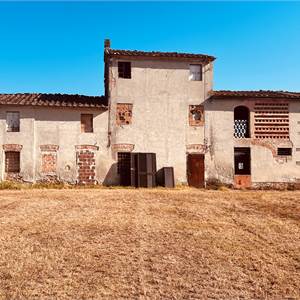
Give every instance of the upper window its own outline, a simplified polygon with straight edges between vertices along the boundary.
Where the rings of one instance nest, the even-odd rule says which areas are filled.
[[[118,77],[121,78],[125,78],[130,79],[131,77],[131,62],[118,62]]]
[[[277,155],[282,156],[291,156],[292,154],[292,148],[277,148]]]
[[[189,108],[189,125],[192,126],[199,126],[204,125],[204,106],[202,105],[190,105]]]
[[[249,114],[249,109],[245,106],[237,106],[234,110],[234,137],[237,138],[248,138],[250,137]]]
[[[190,71],[189,80],[194,81],[201,81],[202,79],[202,65],[200,64],[192,64],[194,65],[190,65]]]
[[[85,133],[92,132],[93,132],[93,114],[81,114],[81,132]]]
[[[20,130],[20,113],[18,112],[7,112],[6,116],[7,132],[19,132]]]

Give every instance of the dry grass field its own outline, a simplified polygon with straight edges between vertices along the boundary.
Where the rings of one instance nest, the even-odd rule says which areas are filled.
[[[1,191],[0,198],[0,299],[162,299],[207,299],[259,299],[300,299],[300,192],[222,191],[208,191],[192,189],[166,190],[85,189],[73,190],[35,190]]]

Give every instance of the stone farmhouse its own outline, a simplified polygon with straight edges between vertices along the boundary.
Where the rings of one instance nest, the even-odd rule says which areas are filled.
[[[300,179],[300,93],[276,91],[213,91],[213,64],[215,57],[206,55],[169,52],[152,52],[119,50],[111,49],[109,40],[105,40],[104,58],[105,66],[105,95],[100,97],[56,94],[0,94],[0,142],[2,150],[0,154],[0,179],[20,180],[28,182],[55,180],[83,184],[102,183],[108,185],[122,184],[121,175],[122,166],[130,159],[130,153],[156,153],[157,170],[163,167],[174,167],[175,182],[188,184],[197,187],[203,187],[208,181],[218,181],[238,187],[260,187],[277,185],[298,184]]]

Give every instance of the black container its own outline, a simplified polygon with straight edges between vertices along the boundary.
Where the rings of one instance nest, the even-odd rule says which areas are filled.
[[[169,188],[173,188],[175,187],[174,176],[174,168],[172,167],[164,167],[159,170],[158,170],[156,175],[157,185]]]

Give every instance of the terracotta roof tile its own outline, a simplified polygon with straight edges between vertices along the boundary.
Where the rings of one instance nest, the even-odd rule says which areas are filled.
[[[240,98],[281,98],[296,99],[300,99],[300,94],[299,92],[279,91],[261,90],[257,91],[236,91],[224,90],[221,90],[217,91],[213,91],[210,93],[212,98],[216,99],[233,98],[235,97]]]
[[[20,93],[16,94],[0,94],[0,105],[11,105],[34,106],[62,107],[70,107],[101,108],[106,108],[106,102],[104,96],[88,96],[80,95],[58,94],[46,94],[24,93]]]
[[[215,57],[207,55],[201,54],[182,53],[174,52],[166,52],[150,51],[152,52],[133,50],[120,50],[108,48],[106,48],[105,51],[105,55],[110,57],[114,56],[115,57],[124,57],[132,56],[130,57],[162,58],[175,58],[189,60],[198,60],[205,61],[209,62],[215,60]]]

